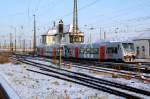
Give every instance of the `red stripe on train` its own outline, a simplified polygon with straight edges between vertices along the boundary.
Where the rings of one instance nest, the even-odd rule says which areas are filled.
[[[76,47],[75,50],[75,58],[78,59],[79,55],[79,48]]]

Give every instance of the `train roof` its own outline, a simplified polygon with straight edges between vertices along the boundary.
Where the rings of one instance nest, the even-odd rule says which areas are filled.
[[[66,45],[71,46],[82,46],[91,45],[89,44],[93,45],[97,45],[102,44],[103,45],[114,44],[127,43],[133,43],[133,41],[122,41],[124,42],[118,41],[113,41],[109,42],[102,42],[88,43],[77,43],[63,44],[59,45],[61,44],[53,44],[49,45],[43,44],[38,46],[38,48],[50,46],[68,46]]]

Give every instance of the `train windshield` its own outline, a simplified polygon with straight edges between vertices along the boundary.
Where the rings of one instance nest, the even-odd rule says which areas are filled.
[[[134,50],[134,44],[132,43],[122,43],[123,47],[125,50],[126,51],[128,51],[133,52]]]

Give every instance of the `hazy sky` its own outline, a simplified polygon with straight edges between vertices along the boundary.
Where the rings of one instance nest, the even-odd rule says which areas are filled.
[[[99,27],[102,27],[102,31],[112,32],[115,31],[115,28],[119,28],[120,32],[129,30],[133,30],[137,29],[138,30],[148,28],[150,25],[150,0],[78,0],[79,18],[79,22],[81,30],[90,32],[90,31],[83,26],[87,25],[89,27],[94,27],[95,29],[95,33],[99,31]],[[62,18],[63,19],[65,24],[71,24],[72,22],[73,0],[0,0],[1,1],[0,6],[0,35],[7,35],[10,33],[14,33],[14,29],[15,27],[17,31],[17,35],[25,35],[27,36],[32,34],[33,26],[33,14],[36,14],[36,18],[37,22],[38,30],[37,32],[40,34],[46,31],[47,31],[48,27],[52,25],[53,21],[57,21]],[[20,28],[23,27],[22,29]]]

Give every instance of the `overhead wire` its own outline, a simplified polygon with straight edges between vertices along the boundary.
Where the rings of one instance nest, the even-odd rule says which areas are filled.
[[[3,18],[5,18],[10,17],[8,18],[12,17],[13,17],[25,14],[24,12],[17,12],[17,13],[5,15],[1,15],[0,17]]]
[[[87,8],[94,5],[95,4],[99,1],[102,1],[100,0],[96,0],[94,1],[89,3],[78,9],[78,12]],[[71,12],[66,14],[61,17],[63,19],[68,16],[73,15],[73,11]]]
[[[84,10],[85,9],[89,7],[94,5],[95,4],[99,1],[102,1],[100,0],[96,0],[94,1],[89,3],[78,9],[78,11]],[[73,11],[71,12],[59,17],[60,18],[57,18],[52,21],[50,21],[51,23],[55,21],[57,21],[61,19],[63,19],[71,15],[73,15]],[[55,5],[54,4],[54,6],[55,6]]]
[[[99,16],[100,17],[104,16],[102,17],[106,16],[110,16],[110,14],[112,14],[116,13],[117,15],[107,18],[105,19],[109,20],[110,23],[110,20],[120,17],[123,15],[128,15],[130,13],[133,13],[133,11],[130,9],[134,9],[134,11],[135,13],[135,10],[137,10],[136,6],[137,7],[142,7],[144,5],[145,7],[145,5],[149,7],[150,7],[147,2],[146,4],[144,3],[143,5],[143,1],[141,5],[141,3],[137,5],[125,8],[126,9],[121,9],[117,11],[112,12],[109,14],[103,14],[96,16],[94,16],[94,17],[98,17]],[[99,20],[100,19],[96,20],[90,24],[94,24],[98,22]],[[128,13],[127,10],[130,10]],[[93,20],[94,18],[92,16],[92,18]],[[110,24],[108,23],[104,25]],[[127,12],[124,12],[125,11]],[[104,20],[103,19],[103,21],[104,21]],[[132,12],[131,12],[131,11],[132,11]]]
[[[59,0],[53,0],[50,2],[45,3],[48,4],[41,7],[43,9],[47,8],[48,6],[48,9],[51,9],[59,5],[58,4],[57,1]],[[38,12],[38,17],[41,17],[46,14],[44,13],[42,13],[46,10],[43,10],[43,11],[39,13]],[[45,25],[49,25],[49,23],[52,23],[48,21],[47,20],[47,24],[46,22]],[[50,6],[51,3],[52,6]],[[46,13],[47,13],[48,12],[46,12]]]

